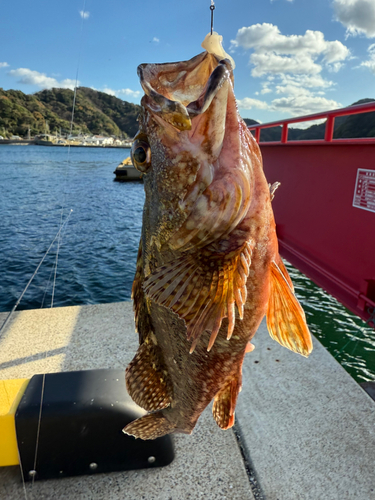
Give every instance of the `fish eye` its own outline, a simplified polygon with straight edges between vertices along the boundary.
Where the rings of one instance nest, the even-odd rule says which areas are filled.
[[[143,173],[147,172],[151,165],[151,151],[150,147],[148,143],[144,141],[136,140],[133,145],[131,153],[132,161],[135,168]]]
[[[133,155],[136,162],[141,164],[145,162],[146,160],[146,153],[143,147],[140,146],[135,150]]]

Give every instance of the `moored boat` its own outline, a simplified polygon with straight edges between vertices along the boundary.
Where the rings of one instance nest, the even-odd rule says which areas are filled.
[[[142,174],[137,170],[136,170],[131,161],[131,157],[128,157],[119,164],[116,168],[114,172],[116,181],[138,181],[142,180]]]

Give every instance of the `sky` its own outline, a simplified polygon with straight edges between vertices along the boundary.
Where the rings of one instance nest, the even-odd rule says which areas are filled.
[[[139,103],[143,93],[137,77],[137,66],[141,63],[182,61],[189,59],[202,51],[201,44],[205,36],[210,30],[210,0],[144,0],[140,1],[112,0],[66,0],[59,2],[52,0],[18,0],[18,2],[3,2],[0,17],[0,88],[20,90],[28,94],[47,88],[57,87],[74,88],[75,83],[109,93],[129,102]],[[347,106],[363,98],[375,98],[375,0],[215,0],[214,30],[223,36],[223,47],[235,60],[235,92],[241,115],[263,123]]]

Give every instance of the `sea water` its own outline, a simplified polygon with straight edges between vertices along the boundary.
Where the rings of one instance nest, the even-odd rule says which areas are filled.
[[[50,307],[52,302],[54,307],[115,302],[130,299],[142,222],[144,195],[143,184],[139,182],[115,183],[114,168],[130,154],[128,149],[83,148],[0,145],[0,311],[10,311],[16,302],[59,230],[61,222],[69,218],[61,234],[61,240],[57,239],[19,305],[17,310]],[[310,330],[357,381],[375,380],[375,331],[287,263],[298,296],[305,310]],[[54,269],[57,257],[58,261],[56,276]]]

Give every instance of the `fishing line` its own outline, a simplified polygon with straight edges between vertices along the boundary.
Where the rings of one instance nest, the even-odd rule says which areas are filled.
[[[85,17],[85,12],[86,0],[83,1],[82,16],[80,38],[77,67],[76,74],[76,78],[74,90],[73,101],[71,120],[70,127],[70,136],[72,135],[72,131],[74,119],[74,115],[76,102],[77,91],[78,81],[79,70],[81,57],[83,42],[83,29]],[[69,159],[70,149],[70,143],[69,141],[68,148],[68,157]]]
[[[213,33],[213,29],[214,13],[215,7],[214,0],[211,0],[210,10],[211,12],[211,36]]]
[[[83,29],[85,17],[86,0],[83,1],[83,2],[80,38],[76,76],[73,98],[72,111],[70,126],[70,130],[68,148],[68,160],[67,165],[70,166],[70,142],[72,135],[77,94],[78,80],[83,40]],[[60,230],[58,234],[58,239],[54,271],[54,277],[52,290],[51,305],[50,307],[53,308],[58,262],[61,238],[61,232],[67,221],[62,225],[62,221],[66,203],[66,192],[68,168],[65,169],[64,190],[64,194],[60,219]],[[45,374],[43,374],[42,381],[41,395],[39,413],[37,431],[34,460],[34,467],[32,479],[32,485],[33,487],[37,471],[37,466],[36,468],[39,445],[39,442],[41,423],[43,403],[45,384]],[[68,219],[70,215],[73,210],[72,209],[68,217]],[[47,351],[44,356],[47,357]]]
[[[42,309],[44,305],[45,300],[51,280],[53,272],[55,275],[54,282],[55,284],[56,278],[56,274],[55,267],[57,271],[57,269],[58,253],[59,249],[58,247],[55,261],[55,262],[52,266],[48,280],[47,285],[46,285],[42,301],[40,309],[41,308]],[[66,226],[65,225],[64,230],[61,234],[61,239],[60,236],[58,240],[59,242],[63,239],[66,228]],[[54,272],[55,270],[55,274]]]
[[[40,268],[46,257],[50,251],[54,243],[61,233],[62,230],[65,226],[73,210],[72,209],[63,224],[58,231],[55,237],[45,253],[27,284],[17,301],[5,320],[5,321],[0,328],[0,338],[1,340],[3,330],[4,330],[14,312],[18,306],[27,290]]]
[[[53,272],[55,276],[54,279],[54,284],[56,281],[56,274],[55,269],[55,267],[57,272],[57,265],[59,248],[58,247],[57,252],[55,259],[55,262],[52,266],[47,284],[44,293],[41,305],[41,308],[43,308],[47,292],[51,281],[52,276]],[[66,230],[66,226],[65,226],[63,231],[61,234],[61,238],[59,237],[58,241],[60,246],[62,245],[62,241]],[[53,305],[49,306],[52,307],[52,306]],[[52,302],[53,304],[53,299]]]
[[[61,237],[61,232],[58,238],[56,256],[54,270],[55,268],[54,277],[52,290],[51,305],[50,307],[53,308],[54,296],[55,292],[56,280],[57,271],[58,263],[58,258],[59,254]]]
[[[25,498],[25,500],[28,500],[28,498],[24,476],[21,457],[19,450],[17,445],[17,450],[20,467],[22,481],[23,485],[23,489]]]
[[[41,305],[41,309],[43,308],[46,295],[48,290],[49,284],[50,284],[52,275],[54,271],[54,265],[52,265],[51,271],[49,277],[45,290],[42,301]]]

